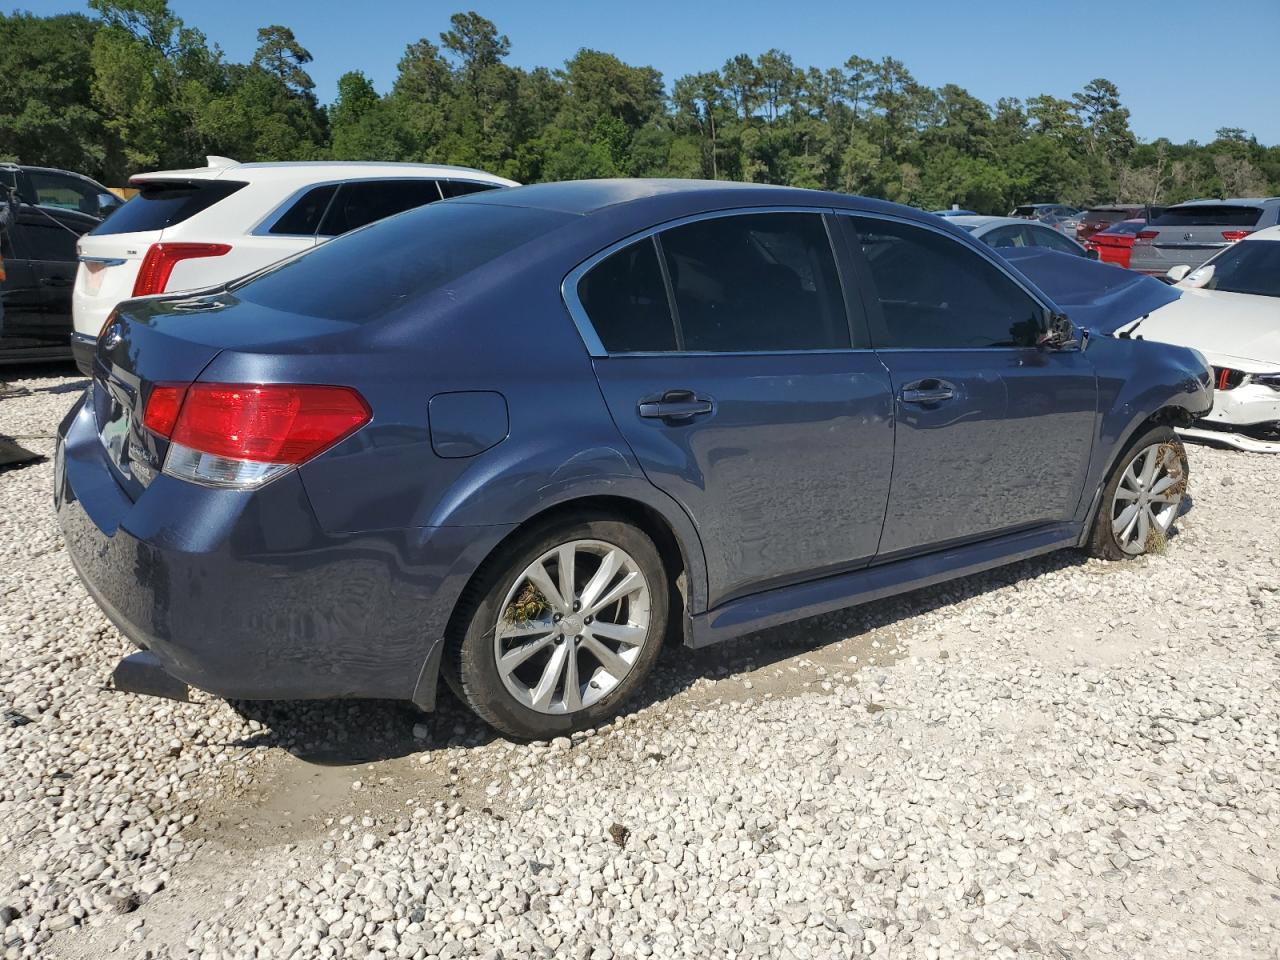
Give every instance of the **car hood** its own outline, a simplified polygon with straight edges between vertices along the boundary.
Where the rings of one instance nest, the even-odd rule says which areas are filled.
[[[1154,311],[1131,334],[1146,339],[1193,347],[1221,366],[1230,366],[1233,359],[1242,359],[1274,369],[1280,369],[1280,301],[1275,298],[1202,289],[1183,289],[1179,299]]]
[[[1109,335],[1129,323],[1178,300],[1185,292],[1155,278],[1077,256],[1036,248],[1009,248],[998,252],[1067,314],[1076,326],[1084,327],[1097,334]]]

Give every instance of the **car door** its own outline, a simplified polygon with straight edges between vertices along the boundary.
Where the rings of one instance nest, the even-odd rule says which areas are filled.
[[[879,541],[892,471],[892,399],[886,370],[868,347],[860,305],[847,301],[831,243],[828,220],[821,212],[774,210],[717,214],[677,223],[599,254],[565,280],[566,301],[589,345],[599,382],[614,420],[651,481],[685,508],[698,530],[707,560],[709,604],[869,563]]]
[[[1095,428],[1097,385],[1091,363],[1081,350],[1049,350],[1036,346],[1047,320],[1046,309],[994,259],[937,229],[887,218],[863,216],[843,218],[852,236],[850,246],[866,297],[871,340],[890,374],[896,401],[894,473],[878,562],[1020,529],[1071,520],[1080,498]]]
[[[56,214],[28,209],[22,215],[24,233],[40,293],[41,309],[37,335],[59,344],[68,344],[72,327],[71,300],[78,264],[76,244],[80,236],[97,224],[97,218],[65,211]]]
[[[7,229],[0,230],[0,256],[4,263],[5,278],[0,284],[0,295],[3,299],[3,314],[0,319],[0,350],[24,350],[40,346],[39,340],[34,338],[38,331],[43,312],[42,293],[35,270],[27,254],[20,214],[16,220],[11,220]]]

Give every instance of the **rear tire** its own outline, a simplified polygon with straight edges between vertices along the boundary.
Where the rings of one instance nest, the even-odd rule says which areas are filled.
[[[1155,426],[1142,432],[1129,443],[1115,465],[1102,494],[1088,543],[1088,549],[1094,556],[1111,560],[1129,559],[1163,549],[1169,530],[1179,514],[1187,488],[1189,469],[1185,448],[1171,427]]]
[[[525,740],[545,740],[604,723],[617,714],[622,705],[642,685],[658,655],[666,633],[669,605],[668,582],[657,548],[646,534],[632,525],[602,516],[573,520],[562,519],[532,529],[489,559],[464,594],[446,646],[445,677],[457,695],[482,719],[504,735]]]

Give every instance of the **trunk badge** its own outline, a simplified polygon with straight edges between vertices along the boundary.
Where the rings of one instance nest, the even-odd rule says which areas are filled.
[[[118,323],[113,323],[103,335],[101,346],[106,350],[112,350],[122,342],[123,338],[122,326]]]

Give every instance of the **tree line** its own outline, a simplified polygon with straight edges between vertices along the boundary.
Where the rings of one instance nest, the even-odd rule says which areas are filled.
[[[629,65],[607,52],[583,48],[560,68],[521,69],[507,62],[510,44],[494,23],[474,12],[455,14],[436,41],[425,37],[407,45],[391,90],[381,95],[359,69],[341,75],[333,104],[321,104],[307,66],[313,59],[290,27],[265,25],[250,63],[233,63],[200,31],[185,24],[162,0],[87,0],[93,15],[0,14],[0,160],[65,167],[117,185],[137,171],[201,166],[207,153],[245,161],[330,159],[444,162],[479,167],[523,182],[609,176],[701,177],[791,184],[881,197],[928,209],[955,204],[982,212],[1006,212],[1015,203],[1053,200],[1080,204],[1117,201],[1168,203],[1198,196],[1280,195],[1280,146],[1265,146],[1240,128],[1220,128],[1212,143],[1137,142],[1116,85],[1098,77],[1068,99],[1046,95],[987,104],[953,83],[935,89],[918,82],[901,60],[851,57],[838,67],[801,67],[781,50],[735,56],[717,69],[678,77],[669,90],[653,67]]]

